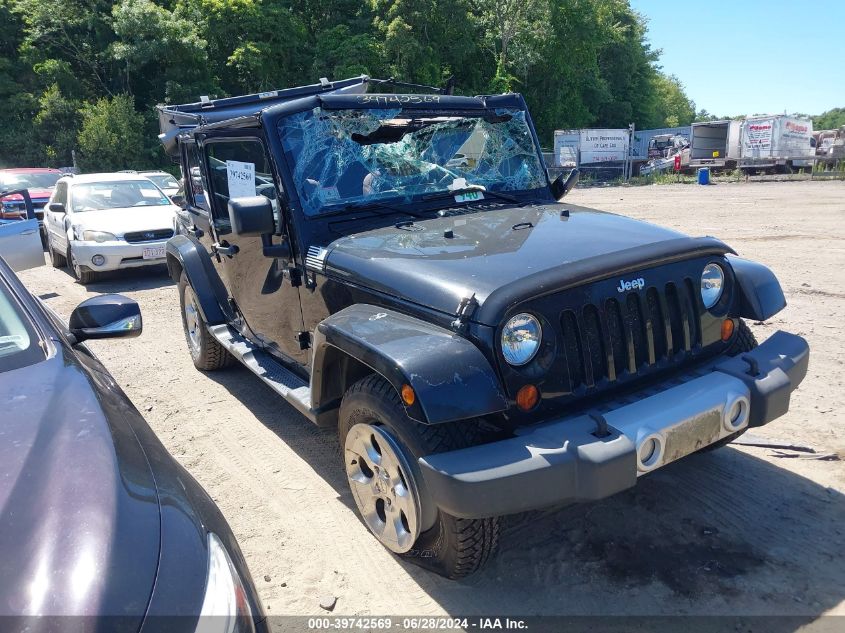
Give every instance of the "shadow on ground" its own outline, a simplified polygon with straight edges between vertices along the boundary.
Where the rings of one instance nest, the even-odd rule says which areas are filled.
[[[149,290],[173,285],[173,282],[168,275],[166,266],[162,264],[99,273],[94,282],[85,285],[85,289],[92,293],[99,294]],[[73,271],[67,267],[62,270],[73,279]]]
[[[399,562],[427,593],[449,613],[488,615],[492,595],[502,614],[645,615],[673,614],[795,616],[796,628],[839,604],[845,597],[845,566],[841,558],[845,523],[845,498],[839,493],[740,450],[729,447],[715,452],[694,455],[643,478],[635,488],[600,502],[504,518],[498,557],[479,573],[458,582],[442,579],[403,560]],[[244,368],[207,374],[232,394],[335,489],[342,503],[355,507],[345,481],[335,432],[315,427]]]

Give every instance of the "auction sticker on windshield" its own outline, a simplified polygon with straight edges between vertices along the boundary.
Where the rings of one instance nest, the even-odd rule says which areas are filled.
[[[459,194],[454,196],[455,201],[459,203],[471,201],[475,201],[484,199],[483,193],[479,190],[480,191],[471,191]]]
[[[152,247],[144,248],[142,252],[142,258],[146,260],[149,259],[159,259],[165,257],[165,246],[160,246],[156,247]]]

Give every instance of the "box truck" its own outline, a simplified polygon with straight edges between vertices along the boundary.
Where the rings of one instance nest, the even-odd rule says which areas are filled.
[[[749,117],[742,122],[739,168],[746,171],[792,169],[812,167],[815,151],[812,145],[813,131],[812,120],[801,119],[785,115],[770,115]]]
[[[741,122],[736,120],[723,120],[719,121],[693,123],[691,127],[689,168],[694,169],[701,167],[709,167],[713,169],[734,169],[740,156],[740,144]]]

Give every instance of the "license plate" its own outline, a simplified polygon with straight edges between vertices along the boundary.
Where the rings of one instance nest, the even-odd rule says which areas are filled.
[[[149,259],[160,259],[165,257],[165,246],[161,246],[157,247],[144,248],[142,252],[142,258],[146,260]]]
[[[669,430],[666,434],[666,441],[664,463],[668,463],[685,456],[716,441],[721,433],[721,410],[715,409],[704,413],[688,421]]]

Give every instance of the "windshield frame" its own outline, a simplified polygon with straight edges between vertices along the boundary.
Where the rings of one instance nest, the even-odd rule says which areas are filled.
[[[301,196],[300,185],[295,174],[297,157],[283,137],[283,128],[291,117],[319,110],[329,113],[344,111],[354,112],[371,110],[375,113],[382,113],[386,110],[399,110],[393,116],[400,119],[415,119],[429,117],[457,117],[480,120],[486,117],[502,116],[504,111],[510,114],[520,113],[524,118],[522,123],[530,137],[531,147],[530,154],[538,171],[536,179],[537,187],[525,189],[513,189],[505,188],[492,190],[521,200],[534,199],[538,197],[549,198],[549,176],[533,121],[520,95],[506,95],[511,98],[518,98],[522,106],[511,103],[478,108],[457,105],[439,107],[429,104],[425,107],[371,107],[358,104],[341,107],[328,107],[318,104],[302,108],[288,108],[274,116],[267,126],[269,140],[282,158],[287,178],[289,200],[300,214],[309,221],[330,220],[340,215],[351,215],[360,209],[351,210],[347,207],[365,206],[371,203],[395,208],[398,214],[409,208],[421,208],[436,209],[463,203],[447,195],[450,190],[446,187],[388,196],[359,196],[342,198],[336,203],[322,205],[319,211],[308,211]],[[495,201],[497,197],[492,194],[484,197],[483,202]],[[458,154],[463,147],[463,142],[456,150]],[[475,183],[469,181],[468,185],[472,187]],[[442,169],[442,165],[433,164]]]

